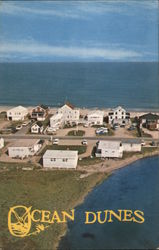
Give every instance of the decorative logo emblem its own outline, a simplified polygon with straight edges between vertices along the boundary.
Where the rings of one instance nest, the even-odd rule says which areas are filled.
[[[8,215],[8,227],[10,232],[13,236],[20,237],[24,237],[28,235],[30,231],[31,227],[31,218],[30,213],[31,207],[28,208],[24,206],[17,206],[10,208]]]

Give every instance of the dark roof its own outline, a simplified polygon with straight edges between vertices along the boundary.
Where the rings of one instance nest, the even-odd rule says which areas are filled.
[[[159,119],[159,115],[154,114],[150,113],[146,113],[148,114],[145,114],[139,117],[139,119],[153,120],[158,120]]]
[[[68,106],[72,109],[74,109],[74,107],[71,103],[67,102],[64,104]]]
[[[36,124],[40,127],[44,126],[43,125],[39,120]]]
[[[40,107],[46,110],[48,109],[48,106],[42,104],[38,106],[40,106]]]

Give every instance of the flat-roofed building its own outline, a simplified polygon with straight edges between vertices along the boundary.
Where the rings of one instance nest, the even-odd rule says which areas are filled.
[[[141,150],[141,140],[139,139],[123,139],[122,141],[123,151],[128,152],[140,152]]]
[[[35,155],[40,149],[42,146],[42,144],[40,140],[34,139],[23,139],[19,140],[18,140],[10,144],[8,148],[8,153],[9,157],[16,158],[24,158]]]
[[[111,140],[113,141],[105,140],[107,141],[103,140],[105,141],[100,141],[98,144],[96,153],[96,157],[109,158],[122,158],[123,154],[123,147],[121,142],[119,141],[115,141]]]
[[[87,118],[88,116],[88,123],[94,125],[103,125],[104,113],[103,111],[97,110],[93,110],[95,111],[91,111],[90,114],[89,112]]]
[[[55,168],[72,169],[76,169],[78,160],[78,151],[60,150],[47,150],[43,156],[43,167],[46,168]]]

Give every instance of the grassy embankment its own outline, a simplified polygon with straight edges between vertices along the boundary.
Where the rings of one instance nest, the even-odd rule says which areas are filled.
[[[40,153],[41,157],[46,151],[47,150],[73,150],[78,151],[78,153],[79,155],[85,153],[87,148],[86,146],[82,145],[47,145]]]
[[[30,165],[24,164],[20,166],[20,164],[16,164],[0,163],[0,180],[1,178],[0,187],[0,246],[5,249],[23,250],[26,249],[36,250],[51,249],[55,249],[60,238],[66,231],[66,224],[54,224],[36,236],[31,236],[23,238],[17,238],[10,235],[8,230],[7,221],[9,208],[16,205],[24,205],[28,207],[31,206],[35,209],[47,210],[51,211],[55,210],[60,211],[64,210],[69,212],[72,209],[78,204],[82,202],[84,198],[93,187],[101,182],[107,176],[102,174],[94,174],[85,178],[80,179],[80,172],[76,171],[37,171],[39,170],[28,171],[16,170],[17,167],[31,167]],[[10,169],[7,172],[6,168]],[[1,169],[5,168],[5,170]]]
[[[81,130],[71,130],[73,131],[69,131],[67,135],[70,136],[84,136],[85,135],[85,131]]]

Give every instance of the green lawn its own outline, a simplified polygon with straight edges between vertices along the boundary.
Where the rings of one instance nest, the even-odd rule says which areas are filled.
[[[81,130],[71,130],[73,131],[69,131],[67,135],[70,136],[81,136],[85,135],[85,131]]]
[[[47,150],[70,150],[74,151],[72,150],[78,151],[78,153],[79,155],[85,153],[87,148],[86,146],[82,145],[48,145],[41,151],[40,155],[43,155],[46,151]]]
[[[26,237],[21,239],[14,237],[9,233],[7,223],[8,214],[9,208],[18,205],[32,206],[32,210],[37,209],[53,211],[56,210],[60,212],[61,210],[69,211],[75,207],[80,202],[81,202],[86,195],[94,186],[102,181],[107,176],[103,174],[94,174],[88,177],[80,179],[80,173],[77,171],[39,171],[35,170],[31,171],[11,170],[0,172],[0,244],[3,249],[26,250],[30,249],[33,250],[45,250],[54,249],[58,241],[59,237],[63,234],[66,229],[66,224],[54,224],[39,234],[38,235]],[[5,165],[9,168],[9,163]]]

